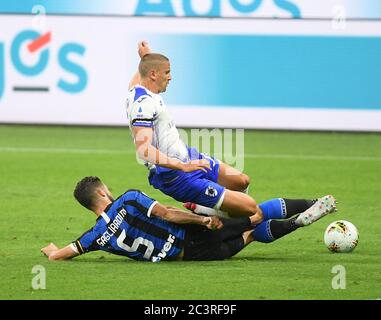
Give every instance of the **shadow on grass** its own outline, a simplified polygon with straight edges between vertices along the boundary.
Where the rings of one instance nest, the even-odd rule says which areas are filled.
[[[202,261],[162,261],[159,263],[153,263],[149,261],[137,261],[126,257],[102,256],[97,257],[89,258],[79,258],[71,260],[71,262],[80,263],[98,263],[102,264],[109,263],[124,263],[133,264],[150,265],[154,264],[167,265],[188,265],[201,264],[204,266],[209,265],[214,266],[217,264],[231,264],[245,262],[278,262],[295,261],[295,258],[291,257],[256,256],[247,256],[233,257],[229,259],[222,260]]]

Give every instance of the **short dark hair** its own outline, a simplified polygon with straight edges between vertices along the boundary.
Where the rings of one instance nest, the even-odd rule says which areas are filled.
[[[148,74],[150,70],[155,69],[157,70],[162,63],[169,61],[169,59],[165,56],[161,54],[155,53],[151,53],[144,55],[139,64],[139,72],[142,77],[146,77]]]
[[[74,191],[73,194],[76,200],[83,206],[90,210],[92,210],[94,206],[94,202],[96,193],[96,189],[102,186],[103,184],[99,177],[93,176],[89,176],[82,179],[82,180],[78,182]]]

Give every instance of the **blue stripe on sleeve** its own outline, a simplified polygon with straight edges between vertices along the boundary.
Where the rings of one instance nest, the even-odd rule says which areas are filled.
[[[131,125],[138,127],[153,127],[153,123],[152,122],[140,121],[136,121]]]

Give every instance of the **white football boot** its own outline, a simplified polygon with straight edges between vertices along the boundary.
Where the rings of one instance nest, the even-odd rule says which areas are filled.
[[[325,197],[319,198],[317,202],[305,211],[300,214],[295,221],[296,224],[300,226],[306,226],[311,224],[328,214],[336,211],[336,199],[331,195],[326,195]]]

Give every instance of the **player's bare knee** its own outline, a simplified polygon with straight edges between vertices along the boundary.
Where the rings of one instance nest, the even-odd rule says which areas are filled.
[[[260,209],[257,204],[255,200],[251,198],[249,202],[247,203],[246,207],[246,211],[250,212],[251,215],[253,215],[257,213]]]
[[[241,176],[241,186],[242,184],[241,188],[242,190],[246,190],[249,187],[250,183],[250,177],[247,175],[242,173]]]
[[[235,180],[234,186],[234,190],[238,191],[242,191],[242,192],[246,190],[249,186],[250,182],[250,178],[246,174],[240,173]]]

